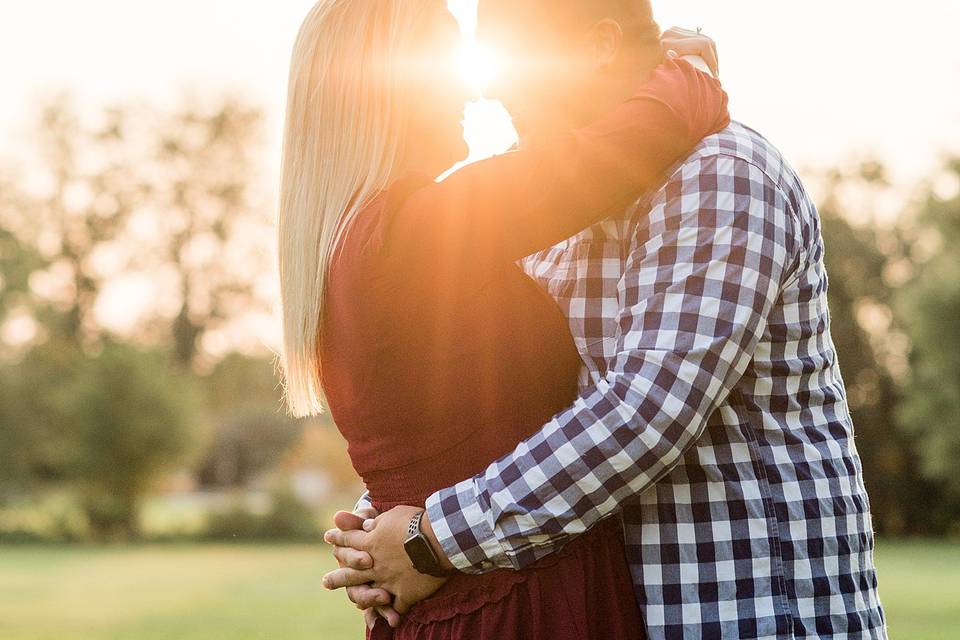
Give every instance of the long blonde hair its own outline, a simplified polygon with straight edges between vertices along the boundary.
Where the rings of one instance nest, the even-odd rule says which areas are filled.
[[[298,34],[291,61],[282,158],[278,229],[278,251],[283,333],[281,361],[284,379],[284,394],[288,412],[299,418],[322,412],[321,366],[319,352],[326,275],[332,254],[358,212],[371,197],[386,187],[403,144],[406,103],[398,85],[398,68],[415,25],[427,4],[440,0],[318,0],[305,19]]]

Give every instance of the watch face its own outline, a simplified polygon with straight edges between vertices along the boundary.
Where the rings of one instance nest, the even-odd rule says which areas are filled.
[[[435,555],[427,539],[421,534],[409,538],[404,544],[405,549],[413,564],[415,569],[422,573],[427,573],[436,569],[438,565]]]

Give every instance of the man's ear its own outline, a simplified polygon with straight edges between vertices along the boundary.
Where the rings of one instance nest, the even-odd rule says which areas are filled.
[[[610,66],[618,56],[623,42],[623,31],[619,23],[611,19],[603,19],[593,25],[586,35],[587,41],[594,53],[594,61],[596,69],[600,69]]]

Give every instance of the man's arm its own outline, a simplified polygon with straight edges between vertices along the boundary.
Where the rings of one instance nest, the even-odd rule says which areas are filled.
[[[440,543],[453,565],[465,573],[481,573],[497,568],[522,569],[588,529],[600,519],[616,512],[623,501],[643,492],[672,470],[702,433],[711,414],[722,403],[747,367],[783,284],[800,255],[796,221],[781,189],[757,167],[742,158],[717,154],[683,166],[659,194],[634,243],[625,272],[617,356],[606,376],[535,434],[478,475],[434,494],[427,501],[428,517]]]

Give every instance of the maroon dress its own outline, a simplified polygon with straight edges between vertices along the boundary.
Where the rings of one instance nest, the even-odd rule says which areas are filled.
[[[553,299],[515,265],[517,259],[568,238],[651,187],[704,136],[727,125],[726,97],[716,82],[685,64],[670,63],[661,67],[632,99],[596,123],[536,148],[502,156],[468,166],[441,183],[411,174],[393,184],[361,210],[334,254],[328,274],[320,351],[324,390],[333,418],[347,441],[351,459],[379,511],[401,504],[422,506],[430,493],[478,473],[574,401],[580,362],[566,319]],[[635,639],[644,637],[617,518],[603,521],[556,553],[521,571],[497,570],[480,576],[456,575],[432,597],[415,605],[395,631],[381,620],[368,636],[426,640],[480,639]]]

